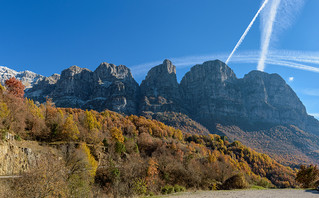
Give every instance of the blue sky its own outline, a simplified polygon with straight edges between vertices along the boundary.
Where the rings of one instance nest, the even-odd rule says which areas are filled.
[[[119,0],[115,1],[105,0],[86,1],[82,0],[0,0],[0,65],[9,67],[18,71],[29,70],[47,76],[58,73],[72,65],[76,65],[94,70],[101,62],[106,62],[125,65],[131,68],[134,76],[139,83],[143,79],[148,69],[161,62],[166,58],[171,59],[176,64],[179,81],[190,67],[197,63],[218,58],[225,61],[246,28],[261,5],[262,1],[252,0],[203,0],[199,1],[191,0]],[[280,74],[296,92],[306,106],[309,113],[319,113],[319,74],[314,68],[319,68],[319,27],[317,23],[319,16],[319,0],[289,0],[303,2],[304,6],[300,7],[299,11],[292,10],[292,19],[279,18],[283,15],[278,15],[271,41],[269,58],[265,68],[266,72]],[[229,64],[239,78],[257,68],[258,58],[260,53],[262,28],[259,16],[247,36]],[[280,28],[289,22],[290,26],[284,29]],[[311,69],[303,69],[308,65]],[[303,60],[294,60],[299,57]]]

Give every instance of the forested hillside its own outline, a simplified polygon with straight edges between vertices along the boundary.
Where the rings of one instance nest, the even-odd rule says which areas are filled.
[[[40,194],[44,197],[52,196],[69,197],[87,197],[103,195],[119,196],[148,195],[193,189],[223,189],[244,188],[254,185],[266,187],[295,187],[295,171],[278,163],[267,155],[259,153],[243,145],[239,141],[229,142],[227,137],[212,134],[208,135],[199,135],[187,133],[164,124],[158,121],[132,115],[127,116],[107,110],[100,112],[68,108],[56,108],[49,98],[44,104],[36,104],[31,100],[23,98],[23,85],[13,79],[6,87],[0,87],[0,125],[2,137],[1,144],[11,141],[4,138],[9,134],[15,135],[15,141],[26,142],[38,142],[42,147],[56,149],[58,153],[26,169],[21,178],[12,179],[0,184],[8,186],[1,192],[3,196],[26,197],[36,197]]]

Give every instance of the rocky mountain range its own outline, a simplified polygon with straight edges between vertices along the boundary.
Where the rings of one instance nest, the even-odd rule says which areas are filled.
[[[307,134],[308,139],[314,139],[319,142],[319,121],[312,116],[308,115],[305,107],[295,93],[278,74],[270,74],[259,71],[253,71],[241,78],[237,78],[233,70],[224,63],[218,60],[205,62],[194,66],[185,75],[179,84],[176,77],[176,67],[167,59],[161,64],[152,68],[140,85],[134,80],[129,68],[123,65],[118,66],[104,62],[94,71],[74,66],[62,71],[61,75],[55,74],[49,77],[35,76],[32,81],[28,81],[31,85],[26,91],[25,96],[40,102],[45,102],[46,97],[50,97],[58,107],[70,107],[102,111],[106,109],[127,114],[143,115],[166,122],[178,126],[187,126],[186,118],[193,121],[192,127],[201,131],[222,134],[229,136],[233,139],[242,139],[241,135],[234,136],[230,135],[228,130],[221,130],[219,126],[236,126],[245,131],[271,130],[278,126],[287,127],[290,131],[294,131],[289,127],[293,126]],[[173,112],[177,122],[170,122],[164,115],[173,115],[166,112]],[[313,148],[308,148],[307,153],[319,150],[319,145],[313,144]],[[2,71],[0,69],[0,75],[6,76]]]
[[[34,84],[35,84],[40,81],[43,80],[44,76],[40,75],[30,71],[24,71],[18,72],[9,68],[1,66],[0,67],[0,83],[3,84],[4,84],[5,80],[9,79],[12,77],[14,77],[20,80],[26,87],[27,88],[32,88]]]

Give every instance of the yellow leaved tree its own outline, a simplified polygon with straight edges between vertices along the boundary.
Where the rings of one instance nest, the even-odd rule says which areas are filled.
[[[62,132],[61,132],[64,139],[69,140],[74,140],[78,139],[79,131],[77,126],[73,119],[73,115],[71,114],[66,118],[65,122],[62,127]]]
[[[121,143],[125,142],[124,141],[124,137],[121,130],[116,127],[113,127],[110,131],[112,138],[117,141]]]
[[[99,129],[101,129],[101,123],[97,121],[97,120],[93,112],[94,111],[89,111],[87,109],[85,113],[86,117],[86,123],[85,123],[87,127],[90,130],[88,131],[93,131]]]

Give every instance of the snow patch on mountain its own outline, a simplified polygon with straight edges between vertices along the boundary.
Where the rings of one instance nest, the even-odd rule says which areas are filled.
[[[32,88],[34,84],[45,77],[43,76],[27,70],[25,71],[18,72],[12,69],[2,66],[0,66],[0,82],[3,86],[4,85],[5,81],[13,77],[17,78],[19,80],[25,85],[26,89],[31,88]]]

